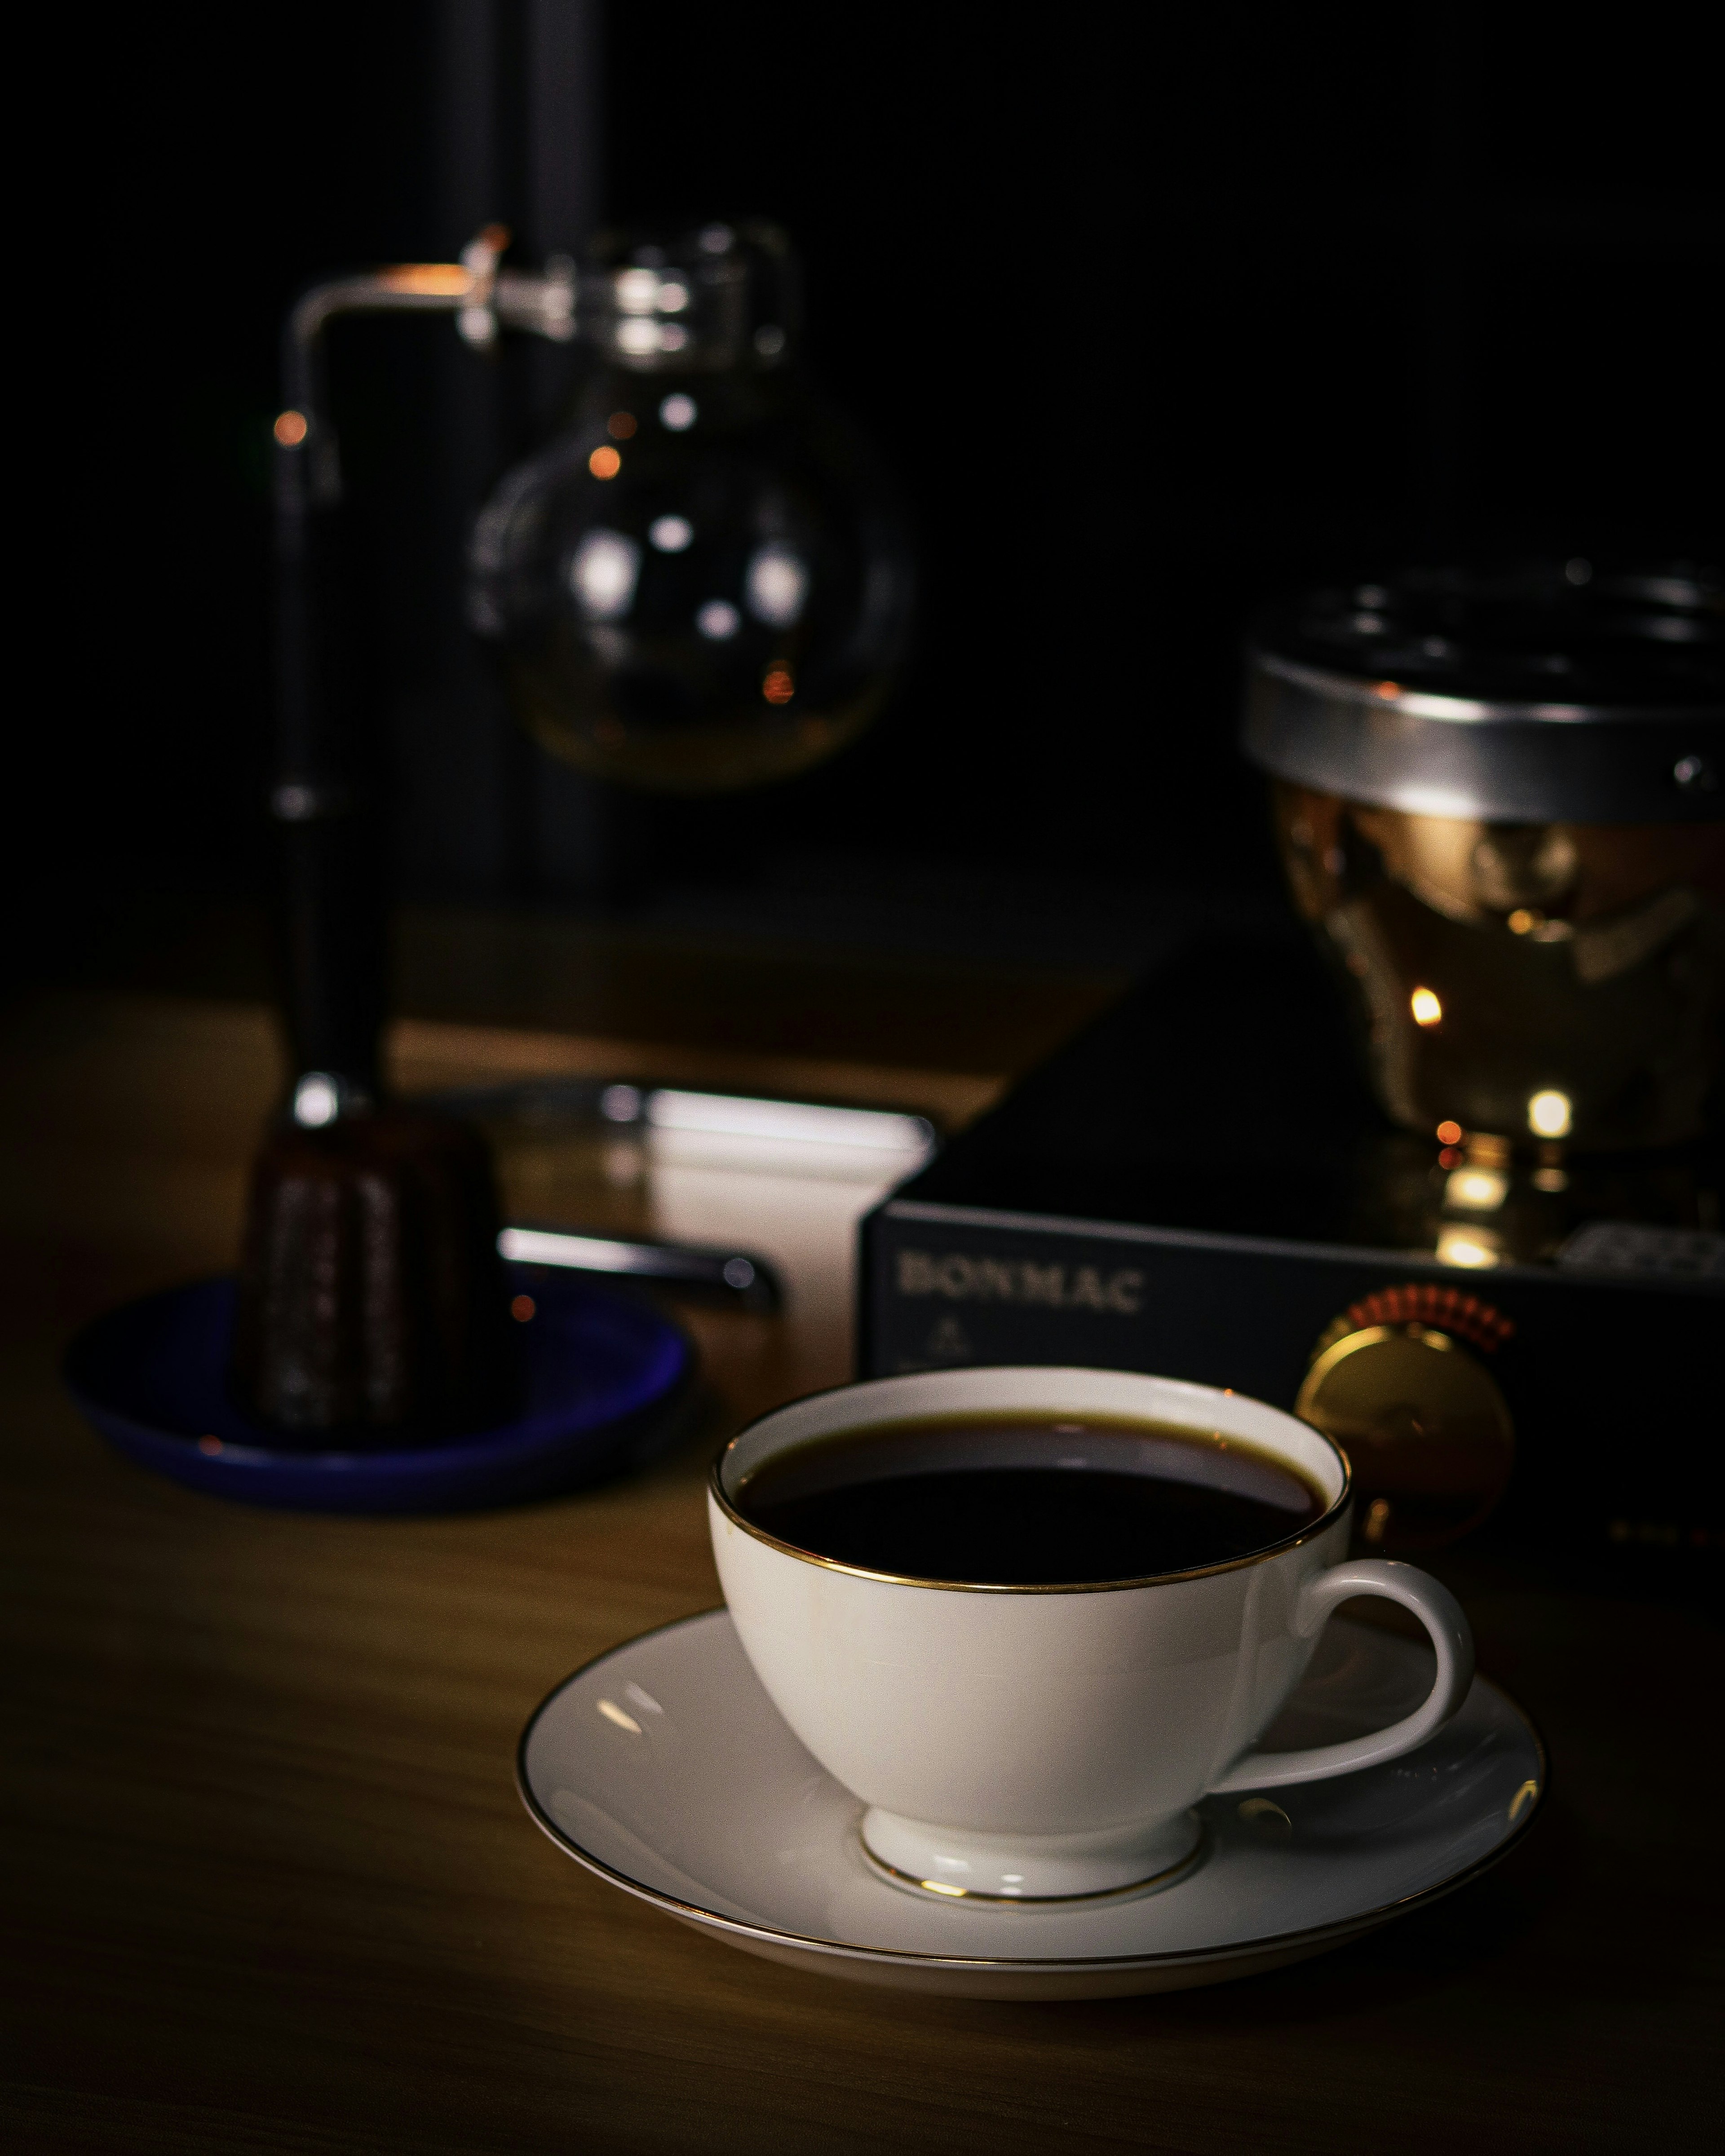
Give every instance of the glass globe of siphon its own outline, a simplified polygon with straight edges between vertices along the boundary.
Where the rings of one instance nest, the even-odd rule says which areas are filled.
[[[650,789],[696,794],[743,788],[802,772],[848,744],[875,716],[903,656],[909,626],[914,573],[904,517],[884,471],[857,429],[810,388],[797,366],[797,266],[783,235],[768,225],[711,224],[678,236],[603,242],[580,280],[580,333],[593,357],[565,422],[552,441],[506,476],[477,521],[471,552],[472,625],[497,646],[519,714],[544,747],[592,774]]]

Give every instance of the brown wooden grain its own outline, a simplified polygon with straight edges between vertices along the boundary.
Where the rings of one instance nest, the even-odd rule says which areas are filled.
[[[511,1786],[515,1740],[536,1701],[589,1655],[718,1599],[699,1502],[703,1465],[724,1429],[843,1357],[835,1332],[790,1342],[782,1323],[693,1312],[710,1385],[704,1420],[672,1459],[634,1482],[494,1515],[420,1522],[311,1518],[233,1507],[162,1483],[106,1451],[59,1394],[55,1358],[75,1323],[118,1299],[228,1260],[247,1149],[275,1076],[259,1011],[90,996],[38,1004],[13,1021],[6,1064],[0,1398],[3,1409],[8,2086],[13,2148],[126,2152],[876,2151],[1595,2151],[1698,2147],[1712,2120],[1721,1907],[1713,1815],[1722,1656],[1716,1633],[1675,1609],[1536,1589],[1515,1574],[1451,1568],[1479,1630],[1481,1662],[1533,1711],[1552,1745],[1556,1792],[1528,1844],[1485,1882],[1363,1943],[1287,1972],[1203,1992],[1094,2005],[1010,2005],[912,1999],[773,1968],[685,1930],[578,1871],[532,1829]],[[524,1046],[451,1031],[398,1044],[420,1077],[489,1076],[548,1055],[606,1060],[607,1044]],[[916,1059],[902,1036],[871,1082],[915,1103]],[[732,1042],[737,1081],[768,1084],[781,1042],[755,1067]],[[1000,1076],[977,1055],[957,1075],[984,1088]],[[849,1051],[829,1072],[865,1093]]]

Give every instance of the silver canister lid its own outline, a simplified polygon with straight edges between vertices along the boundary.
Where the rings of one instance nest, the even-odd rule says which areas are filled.
[[[1633,823],[1725,819],[1725,587],[1717,571],[1684,562],[1616,572],[1574,558],[1496,572],[1418,569],[1379,582],[1320,590],[1274,608],[1257,623],[1251,642],[1243,744],[1250,759],[1276,777],[1343,798],[1420,814],[1511,822]]]

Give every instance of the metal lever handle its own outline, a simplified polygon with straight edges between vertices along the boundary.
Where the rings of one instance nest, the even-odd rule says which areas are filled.
[[[506,1260],[639,1280],[716,1294],[735,1305],[760,1312],[774,1312],[782,1305],[782,1288],[773,1266],[758,1255],[712,1247],[595,1236],[563,1229],[517,1224],[504,1228],[498,1238],[498,1252]]]

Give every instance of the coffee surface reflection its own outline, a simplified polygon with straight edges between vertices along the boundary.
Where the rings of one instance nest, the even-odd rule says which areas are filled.
[[[737,1502],[742,1517],[792,1548],[860,1570],[908,1578],[1000,1586],[1046,1587],[1144,1579],[1230,1563],[1276,1545],[1316,1521],[1326,1507],[1316,1490],[1287,1465],[1219,1434],[1167,1424],[988,1415],[884,1424],[839,1435],[773,1457],[742,1481]]]

